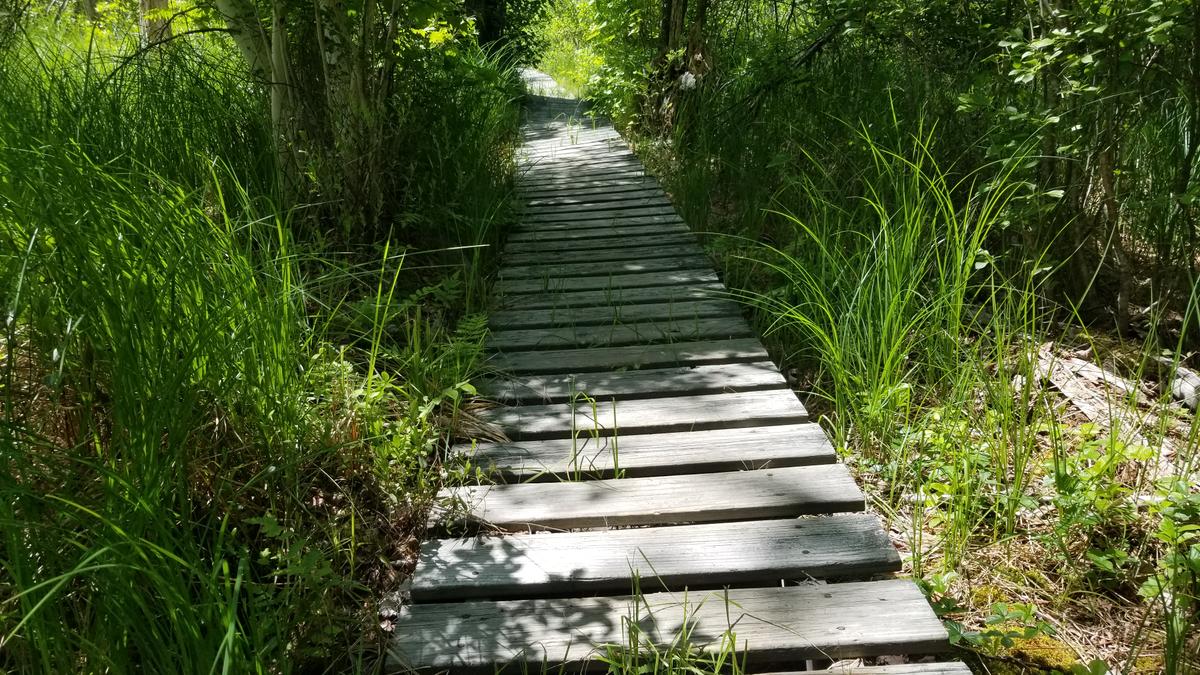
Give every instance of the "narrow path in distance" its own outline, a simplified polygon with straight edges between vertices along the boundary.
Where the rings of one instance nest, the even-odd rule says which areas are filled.
[[[893,578],[901,559],[818,425],[812,421],[721,284],[704,252],[652,178],[609,124],[578,121],[580,102],[565,97],[549,77],[532,71],[526,77],[531,93],[518,180],[524,217],[506,246],[491,322],[492,363],[500,372],[483,393],[501,404],[486,415],[509,441],[459,445],[496,483],[445,490],[442,519],[468,525],[473,535],[428,540],[423,546],[407,606],[395,628],[391,664],[398,670],[514,673],[585,669],[605,646],[625,644],[634,621],[643,639],[669,645],[686,623],[693,644],[715,650],[724,634],[733,633],[751,672],[802,670],[810,664],[872,656],[937,654],[948,649],[947,633],[914,582]],[[876,675],[970,672],[960,663],[915,663],[906,665],[842,668],[836,672]]]

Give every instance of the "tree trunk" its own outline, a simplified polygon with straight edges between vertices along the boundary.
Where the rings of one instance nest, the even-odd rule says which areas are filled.
[[[151,45],[161,42],[170,38],[172,33],[168,14],[168,0],[139,0],[139,24],[141,32],[141,40],[144,45]],[[89,0],[83,0],[86,4]]]

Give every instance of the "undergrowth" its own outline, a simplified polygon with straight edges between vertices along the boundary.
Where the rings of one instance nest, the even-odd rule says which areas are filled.
[[[233,45],[220,34],[195,35],[151,50],[137,50],[122,31],[65,19],[31,21],[0,53],[0,290],[5,318],[0,356],[0,524],[0,670],[7,672],[374,672],[381,668],[387,639],[378,606],[409,572],[452,429],[470,419],[460,404],[470,394],[487,326],[480,316],[480,288],[507,213],[508,170],[515,133],[515,76],[500,61],[468,45],[395,103],[421,112],[406,129],[409,171],[400,177],[402,211],[390,215],[391,238],[360,241],[353,251],[327,248],[323,210],[286,202],[278,189],[267,100],[238,67]]]

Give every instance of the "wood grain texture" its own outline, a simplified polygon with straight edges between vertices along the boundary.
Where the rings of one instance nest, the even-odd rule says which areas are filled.
[[[538,186],[534,185],[518,188],[517,193],[523,199],[534,199],[579,196],[592,196],[600,194],[617,193],[650,189],[662,189],[657,181],[652,175],[638,178],[600,183],[590,185],[585,181],[580,183],[572,182],[555,182]]]
[[[659,525],[768,519],[864,510],[864,497],[844,466],[838,464],[817,465],[686,475],[594,480],[578,482],[550,482],[460,487],[440,491],[434,517],[436,521],[477,523],[502,530],[593,528],[634,525]]]
[[[645,590],[672,590],[714,588],[730,585],[769,585],[785,580],[873,575],[900,570],[900,558],[874,515],[844,514],[809,518],[580,532],[486,536],[428,541],[422,546],[412,584],[413,601],[428,602],[474,599],[522,598],[631,592],[635,574]]]
[[[671,270],[603,276],[553,278],[546,276],[534,279],[500,279],[494,286],[494,290],[503,295],[535,294],[580,291],[614,291],[618,289],[682,285],[687,285],[716,281],[717,277],[711,267],[706,266],[702,268]]]
[[[596,248],[589,247],[584,251],[577,244],[568,249],[550,252],[542,251],[523,253],[508,253],[503,256],[504,265],[539,265],[551,260],[556,264],[608,262],[632,262],[660,258],[677,258],[687,256],[701,256],[705,254],[702,248],[692,239],[681,237],[677,242],[650,247]]]
[[[529,169],[518,173],[514,179],[515,184],[519,187],[563,180],[599,180],[638,177],[649,175],[643,167],[632,165],[625,167],[616,167],[608,168],[604,167],[590,168],[586,167],[573,170],[565,167],[559,170],[543,169]]]
[[[521,210],[520,215],[523,220],[528,216],[539,217],[549,215],[574,214],[583,214],[601,211],[606,209],[623,210],[642,208],[671,208],[673,204],[662,195],[656,195],[616,198],[605,200],[580,200],[572,203],[552,204],[537,204],[527,205]]]
[[[678,231],[669,233],[655,233],[633,236],[611,236],[589,239],[584,243],[574,240],[542,241],[523,242],[519,241],[508,242],[504,250],[505,261],[512,255],[539,254],[545,259],[552,259],[560,253],[572,253],[581,255],[591,252],[611,251],[629,253],[636,253],[643,250],[655,250],[677,246],[697,246],[697,237],[689,232]]]
[[[583,434],[578,438],[455,446],[455,451],[470,454],[475,464],[502,482],[550,481],[581,478],[613,478],[618,470],[627,478],[811,465],[836,462],[834,449],[817,424],[808,423],[740,429],[729,429],[649,434],[621,434],[616,438]]]
[[[754,336],[754,332],[741,317],[737,315],[711,318],[681,317],[604,325],[525,329],[493,330],[487,340],[487,348],[501,351],[624,346],[643,344],[643,345],[687,341],[741,338]]]
[[[578,241],[585,244],[584,240],[620,237],[653,236],[668,234],[687,234],[691,231],[678,219],[671,217],[640,217],[619,223],[605,223],[592,227],[561,227],[511,232],[508,238],[508,242],[535,242]]]
[[[699,269],[712,264],[705,255],[692,255],[673,258],[652,258],[641,260],[622,261],[580,262],[565,264],[527,265],[506,265],[500,268],[499,275],[501,279],[546,279],[609,276],[665,271]]]
[[[603,436],[642,433],[660,433],[709,429],[738,428],[804,422],[808,420],[807,411],[789,389],[745,392],[691,395],[619,401],[610,399],[580,400],[573,403],[562,403],[497,407],[478,413],[480,419],[497,426],[512,440],[531,440],[570,437],[576,433],[593,433]]]
[[[778,671],[761,675],[972,675],[970,668],[962,662],[918,663],[878,666],[850,665],[834,665],[827,669],[802,671]]]
[[[479,391],[483,396],[505,403],[542,403],[563,402],[582,394],[595,398],[624,400],[636,398],[650,398],[699,394],[727,393],[787,388],[787,382],[770,361],[753,363],[739,363],[607,372],[495,377],[480,384]]]
[[[720,317],[741,317],[741,306],[729,299],[709,299],[624,305],[616,304],[597,307],[536,309],[532,310],[501,310],[490,313],[489,324],[493,330],[503,330],[582,326],[608,326],[657,320],[668,321]]]
[[[655,287],[639,287],[608,289],[595,291],[551,292],[522,295],[510,295],[497,298],[496,303],[497,308],[523,311],[551,308],[573,308],[635,305],[645,303],[669,303],[712,298],[726,298],[730,295],[718,281],[706,282],[696,282]]]
[[[491,356],[487,364],[498,371],[516,374],[539,374],[596,372],[605,371],[762,361],[770,357],[757,339],[740,339],[622,347],[502,353]]]
[[[524,213],[517,231],[528,230],[546,230],[545,224],[567,224],[590,223],[594,221],[612,222],[637,217],[670,216],[677,215],[669,202],[660,205],[631,208],[606,208],[582,211],[550,209]]]
[[[663,193],[656,187],[635,188],[623,190],[596,191],[579,195],[569,195],[535,198],[526,198],[524,203],[525,207],[544,206],[556,206],[587,205],[639,199],[650,197],[662,197]]]
[[[679,594],[650,592],[637,600],[627,597],[525,600],[417,605],[403,609],[390,648],[391,668],[493,672],[494,664],[523,664],[532,669],[582,664],[592,659],[604,645],[624,643],[627,619],[635,620],[646,639],[664,646],[670,644],[687,620],[693,642],[702,650],[717,650],[724,633],[734,630],[739,645],[746,645],[746,668],[751,671],[811,658],[847,658],[908,652],[937,653],[948,648],[948,635],[915,584],[904,579],[872,582],[746,589]]]

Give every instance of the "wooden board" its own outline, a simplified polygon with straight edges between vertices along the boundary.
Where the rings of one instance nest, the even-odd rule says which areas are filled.
[[[620,164],[641,167],[641,162],[635,154],[626,149],[609,148],[604,150],[596,149],[583,152],[566,150],[554,151],[534,156],[517,156],[518,166],[521,170],[528,169],[535,171],[545,168],[572,167],[576,168],[583,167]]]
[[[661,189],[656,179],[652,175],[628,180],[606,182],[601,184],[589,185],[585,182],[580,183],[562,182],[538,186],[530,186],[518,189],[519,196],[525,199],[536,199],[566,197],[588,197],[602,194],[640,191],[648,189]]]
[[[517,310],[497,311],[490,314],[489,325],[496,330],[503,330],[577,326],[600,326],[643,322],[657,319],[669,321],[673,320],[721,317],[741,317],[741,307],[733,301],[724,299],[712,299],[626,305],[615,304],[602,307],[560,308],[521,311]]]
[[[901,560],[875,516],[860,513],[809,518],[561,533],[490,536],[428,541],[422,546],[411,590],[415,602],[431,602],[473,599],[525,598],[631,592],[635,573],[645,591],[717,588],[728,585],[771,585],[783,580],[869,575],[897,571]]]
[[[662,191],[655,187],[648,187],[623,190],[606,191],[569,196],[555,196],[535,198],[526,198],[525,207],[542,206],[565,206],[583,204],[595,204],[651,197],[663,197]]]
[[[589,372],[616,370],[762,361],[769,358],[765,349],[756,339],[741,339],[682,343],[660,345],[522,352],[492,355],[487,365],[499,371],[520,374],[535,374]]]
[[[505,483],[584,478],[613,478],[618,470],[627,478],[811,465],[835,462],[835,451],[817,424],[808,423],[743,429],[698,431],[657,434],[621,434],[617,438],[584,436],[580,438],[455,446],[455,451],[472,454],[474,464]]]
[[[641,433],[660,433],[709,429],[749,427],[804,422],[808,420],[807,412],[793,393],[783,390],[681,396],[627,401],[597,400],[593,403],[581,400],[573,404],[567,403],[499,407],[479,412],[480,419],[498,426],[511,440],[531,440],[557,438],[568,438],[577,433],[594,433],[602,436]]]
[[[579,262],[567,264],[535,265],[504,265],[499,271],[500,278],[505,280],[514,279],[548,279],[590,277],[612,277],[622,275],[667,271],[701,269],[712,264],[705,255],[691,255],[671,258],[655,258],[627,261]]]
[[[609,645],[626,641],[628,620],[636,621],[645,639],[663,646],[670,645],[687,622],[692,640],[701,650],[719,650],[723,634],[735,632],[738,647],[746,646],[746,668],[751,672],[804,659],[843,658],[901,653],[938,653],[948,648],[948,634],[916,585],[906,580],[746,589],[688,593],[648,593],[641,597],[518,600],[417,605],[402,609],[389,650],[389,668],[467,671],[493,673],[497,664],[509,664],[518,672],[584,664]]]
[[[487,341],[488,348],[502,351],[619,346],[670,342],[737,338],[754,336],[754,332],[739,315],[711,318],[682,317],[647,321],[594,326],[573,326],[552,328],[493,330]]]
[[[839,464],[830,464],[689,475],[462,487],[440,491],[434,519],[443,522],[471,522],[502,530],[593,528],[633,525],[658,525],[768,519],[864,510],[864,498],[845,467]]]
[[[527,293],[567,292],[572,291],[602,291],[608,289],[679,285],[716,281],[716,276],[710,267],[701,268],[604,276],[561,278],[544,277],[537,279],[502,279],[495,284],[495,290],[502,295],[513,295]]]
[[[568,292],[554,292],[525,295],[514,295],[498,298],[497,307],[519,311],[552,308],[574,308],[636,305],[643,303],[666,303],[713,298],[729,297],[729,293],[722,284],[716,282],[714,274],[714,281],[706,283],[700,282],[659,287],[623,288],[608,290]]]
[[[762,675],[972,675],[970,668],[962,662],[923,662],[917,663],[877,666],[853,665],[835,665],[825,669],[787,672],[779,671]]]
[[[562,180],[585,180],[600,181],[610,179],[626,179],[648,175],[641,165],[630,165],[625,167],[617,167],[607,168],[603,167],[572,169],[565,167],[560,169],[538,168],[532,168],[519,172],[514,179],[517,186],[541,185]]]
[[[564,227],[512,232],[508,238],[509,243],[520,242],[536,243],[578,241],[584,246],[591,239],[610,239],[616,237],[658,236],[668,234],[691,234],[689,230],[680,219],[656,217],[652,218],[639,217],[634,219],[625,219],[619,224],[599,224],[594,227]]]
[[[629,208],[607,208],[581,211],[569,210],[565,211],[549,210],[523,213],[521,229],[543,229],[542,223],[567,223],[572,224],[593,221],[603,221],[610,222],[615,220],[641,216],[672,216],[676,215],[674,207],[664,201],[661,205]]]
[[[506,253],[503,258],[504,264],[513,266],[542,264],[552,260],[554,264],[598,262],[615,261],[613,262],[644,260],[659,258],[676,258],[684,256],[704,256],[705,252],[690,235],[663,235],[674,239],[674,243],[665,243],[654,246],[628,246],[617,248],[602,248],[582,247],[577,244],[551,252],[544,251]]]
[[[624,400],[636,398],[653,398],[688,395],[744,392],[787,388],[787,382],[770,361],[607,372],[495,377],[481,383],[478,389],[483,396],[505,404],[565,402],[581,394],[594,398]]]
[[[510,241],[504,250],[505,260],[510,260],[507,256],[521,254],[540,254],[546,259],[554,259],[561,253],[585,254],[589,252],[601,252],[606,251],[623,252],[653,251],[674,246],[697,246],[697,238],[689,232],[676,232],[664,234],[650,234],[633,236],[607,237],[588,239],[583,243],[576,240],[538,241]]]
[[[672,207],[671,202],[660,193],[655,195],[623,197],[616,195],[611,195],[611,199],[577,200],[569,203],[549,204],[540,203],[536,204],[527,204],[522,211],[523,214],[533,216],[544,216],[550,214],[587,213],[607,209],[613,209],[622,210],[634,208],[659,207]]]

